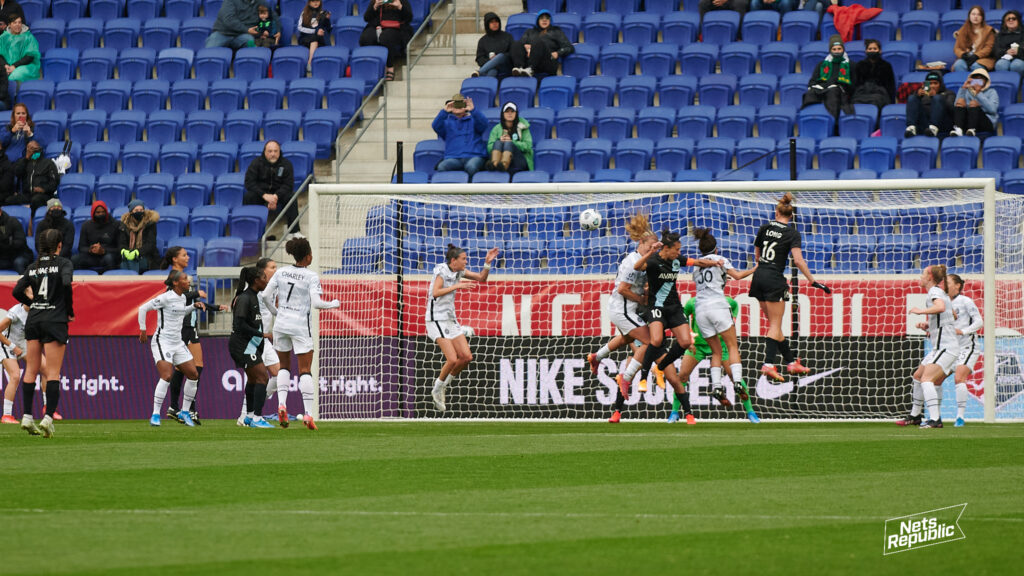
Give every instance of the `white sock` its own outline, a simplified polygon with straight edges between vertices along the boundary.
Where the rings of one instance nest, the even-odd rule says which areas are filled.
[[[169,387],[169,382],[160,378],[155,390],[153,405],[153,415],[161,415],[162,405]]]
[[[958,383],[956,386],[957,418],[963,419],[964,415],[969,393],[968,388],[966,383]]]
[[[186,379],[184,383],[182,409],[187,412],[191,411],[193,401],[194,401],[197,391],[198,380]]]
[[[277,392],[279,405],[286,405],[287,397],[291,380],[291,375],[289,369],[281,369],[278,374],[278,383]]]
[[[451,384],[454,378],[454,375],[450,374],[444,379],[443,383],[443,387],[446,388]]]
[[[434,384],[434,388],[435,390],[439,390],[444,387],[444,381],[439,378],[436,378]]]
[[[244,392],[243,391],[242,398],[242,402],[240,416],[244,418],[247,414],[247,400]]]
[[[277,391],[277,376],[271,376],[268,381],[266,398],[269,399],[273,398],[273,397]]]
[[[922,384],[919,380],[913,379],[912,396],[912,406],[910,415],[913,417],[917,417],[922,413],[924,402],[924,397],[922,391]]]
[[[730,365],[731,377],[735,385],[743,381],[742,372],[742,363],[735,363]]]
[[[246,413],[246,417],[250,418],[251,419],[255,418],[255,413],[254,411],[250,411]]]
[[[930,420],[939,420],[938,399],[935,383],[930,382],[922,382],[921,385],[922,394],[927,408]]]
[[[299,387],[302,397],[305,414],[312,416],[314,407],[315,391],[313,380],[311,374],[301,374],[299,377]]]
[[[605,358],[609,356],[611,351],[606,344],[600,348],[596,354],[597,359],[600,360]]]
[[[713,387],[721,386],[722,372],[722,366],[714,367],[714,366],[710,368],[711,383]]]
[[[632,381],[636,374],[641,368],[642,364],[634,358],[631,358],[623,375],[624,379],[627,381]]]
[[[14,404],[13,400],[9,400],[5,399],[4,402],[3,416],[11,416],[13,411],[13,404]]]

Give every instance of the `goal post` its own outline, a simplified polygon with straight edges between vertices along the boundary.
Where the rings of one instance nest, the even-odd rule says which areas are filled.
[[[327,298],[340,298],[343,307],[313,316],[318,345],[313,367],[320,418],[524,418],[594,419],[608,416],[615,378],[630,352],[619,350],[603,361],[595,378],[583,359],[613,335],[605,305],[619,260],[632,248],[622,225],[637,210],[649,215],[656,232],[664,227],[683,233],[683,255],[696,255],[696,243],[689,234],[697,226],[713,230],[721,252],[742,270],[753,266],[753,242],[758,226],[772,218],[776,201],[785,191],[793,192],[805,257],[816,278],[834,287],[832,296],[813,289],[801,277],[795,335],[788,305],[782,327],[813,373],[778,384],[758,381],[767,321],[747,294],[748,281],[729,282],[727,290],[741,305],[737,326],[745,376],[761,418],[883,419],[905,414],[910,402],[910,374],[930,346],[907,310],[923,302],[924,292],[917,284],[923,265],[943,264],[966,280],[964,291],[984,310],[983,359],[971,381],[968,418],[990,422],[1024,417],[1024,198],[996,192],[993,179],[899,180],[691,183],[613,183],[420,185],[313,184],[310,188],[310,239]],[[425,334],[426,287],[449,241],[467,250],[469,270],[479,270],[488,247],[502,249],[485,285],[456,294],[456,313],[467,335],[474,361],[451,385],[448,412],[435,412],[428,393],[445,359]],[[667,417],[672,394],[653,385],[641,394],[635,385],[626,411],[635,420]],[[709,399],[706,368],[696,370],[688,390],[698,418],[739,418],[744,414]],[[597,231],[582,231],[576,219],[585,208],[596,208],[605,218]],[[956,409],[950,376],[942,408],[944,414]],[[686,270],[678,283],[683,300],[694,293]]]

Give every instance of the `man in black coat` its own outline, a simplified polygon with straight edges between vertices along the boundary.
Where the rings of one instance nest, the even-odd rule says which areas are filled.
[[[20,221],[16,218],[0,210],[0,269],[7,270],[15,270],[18,274],[22,274],[33,256],[31,251],[27,246],[25,230]]]
[[[266,206],[270,212],[268,219],[268,226],[291,200],[294,193],[293,164],[282,156],[279,143],[273,140],[267,140],[262,155],[254,159],[247,169],[245,177],[245,193],[242,204]],[[289,227],[295,222],[294,232],[298,232],[298,203],[293,203],[285,212]]]
[[[53,228],[59,230],[63,234],[62,247],[59,255],[71,259],[75,233],[75,229],[72,221],[67,218],[67,215],[60,200],[56,198],[52,198],[46,203],[47,209],[47,213],[35,229],[35,234],[36,252],[39,253],[39,241],[43,231]]]
[[[508,75],[511,71],[511,58],[510,54],[514,40],[513,36],[502,29],[500,17],[495,12],[489,12],[484,16],[485,28],[485,33],[478,41],[476,56],[476,62],[480,69],[471,76],[487,76],[496,77],[500,75]]]
[[[111,216],[104,201],[96,201],[92,203],[91,219],[83,223],[79,240],[78,252],[72,258],[72,262],[76,270],[85,269],[92,269],[101,273],[119,266],[118,251],[118,243],[119,225]]]
[[[537,73],[541,73],[553,75],[558,73],[559,61],[576,50],[563,31],[557,26],[551,25],[552,17],[548,10],[539,10],[535,26],[524,33],[520,40],[513,44],[511,55],[513,65],[512,76],[532,76]]]
[[[33,140],[27,143],[25,157],[18,159],[13,165],[12,169],[20,185],[20,193],[8,198],[7,204],[30,204],[33,216],[37,208],[47,204],[55,195],[59,182],[59,176],[56,166],[52,160],[42,156],[42,147],[37,141]],[[70,245],[65,247],[70,250]]]

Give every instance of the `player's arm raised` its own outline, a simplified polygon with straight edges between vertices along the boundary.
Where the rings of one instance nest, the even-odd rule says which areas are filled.
[[[485,257],[485,264],[483,267],[481,272],[474,272],[467,270],[464,273],[464,277],[479,282],[486,282],[489,275],[492,262],[495,260],[499,253],[499,249],[495,247],[488,251]]]

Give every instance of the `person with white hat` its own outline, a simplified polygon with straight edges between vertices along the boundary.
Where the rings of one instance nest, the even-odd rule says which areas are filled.
[[[503,104],[500,122],[492,128],[487,145],[490,158],[485,165],[485,169],[493,171],[504,171],[513,174],[526,170],[533,170],[533,145],[529,122],[519,116],[517,105],[510,101]]]

